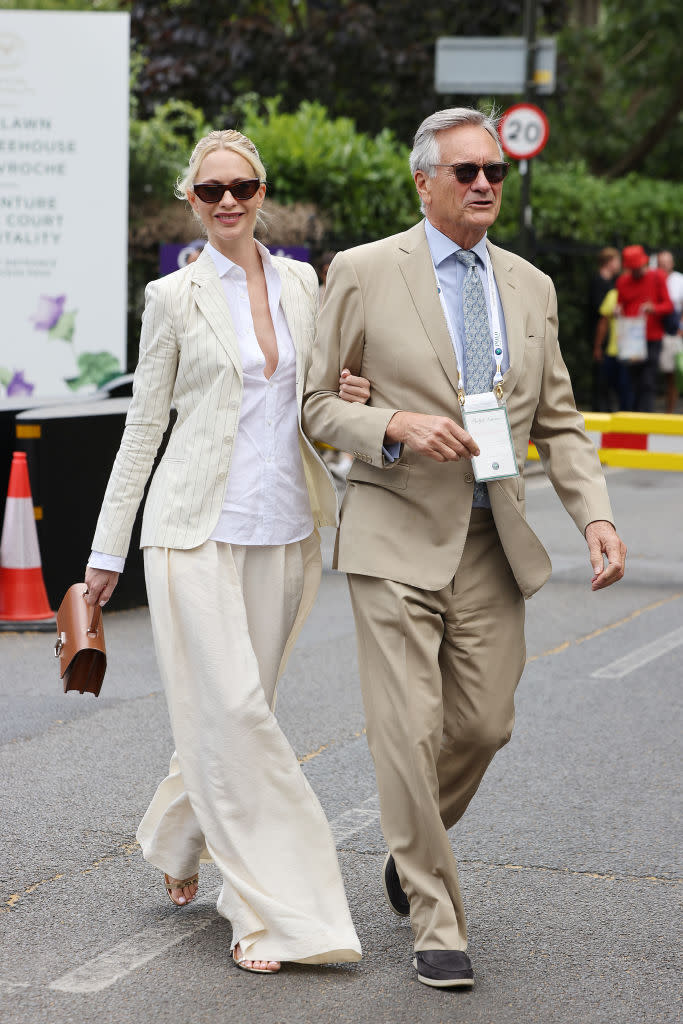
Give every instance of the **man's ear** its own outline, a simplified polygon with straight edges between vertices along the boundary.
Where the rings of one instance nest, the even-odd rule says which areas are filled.
[[[419,198],[426,207],[428,206],[431,200],[431,191],[429,185],[430,178],[421,170],[417,170],[414,175],[414,179]]]

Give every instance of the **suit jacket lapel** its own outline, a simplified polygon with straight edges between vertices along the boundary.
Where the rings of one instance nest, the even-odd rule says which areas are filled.
[[[522,297],[512,272],[512,263],[507,252],[487,242],[489,252],[504,314],[509,356],[509,368],[503,378],[503,386],[504,398],[507,399],[513,390],[520,374],[524,356],[525,338]]]
[[[398,244],[398,264],[426,333],[454,389],[458,387],[458,370],[456,357],[437,290],[436,278],[423,222],[401,235]]]
[[[195,263],[191,278],[194,300],[214,332],[241,377],[242,373],[241,362],[236,334],[222,285],[214,264],[208,252],[203,251]]]

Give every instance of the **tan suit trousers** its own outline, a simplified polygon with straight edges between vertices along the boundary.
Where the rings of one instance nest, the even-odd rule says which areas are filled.
[[[352,574],[348,577],[358,637],[360,672],[370,749],[375,763],[380,800],[382,828],[409,902],[416,950],[467,948],[466,921],[455,862],[447,831],[464,813],[496,751],[509,740],[514,723],[514,693],[525,663],[524,602],[501,547],[491,512],[474,508],[462,557],[452,581],[439,591],[427,591],[390,580]]]

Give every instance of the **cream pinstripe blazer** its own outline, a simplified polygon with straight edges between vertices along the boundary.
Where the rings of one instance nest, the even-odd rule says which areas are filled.
[[[221,283],[209,253],[204,251],[196,262],[147,286],[138,363],[124,433],[108,484],[93,541],[93,550],[125,557],[135,517],[173,406],[178,414],[165,452],[151,482],[143,517],[141,545],[189,549],[204,543],[214,530],[222,508],[242,398],[242,374],[238,343]],[[297,369],[296,386],[300,422],[304,382],[311,358],[318,299],[318,278],[310,265],[276,256],[273,260],[282,280],[281,301],[296,350]],[[324,464],[300,429],[300,447],[315,526],[337,524],[337,494]]]

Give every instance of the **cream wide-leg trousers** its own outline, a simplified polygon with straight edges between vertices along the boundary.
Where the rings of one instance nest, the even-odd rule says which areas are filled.
[[[325,816],[272,712],[276,682],[317,591],[321,568],[318,536],[314,534],[300,543],[269,547],[247,547],[209,541],[192,551],[147,547],[144,552],[146,581],[155,646],[168,703],[176,749],[167,778],[160,785],[136,833],[145,859],[175,878],[187,878],[197,870],[201,859],[213,859],[224,879],[217,903],[218,912],[232,922],[232,948],[238,943],[248,959],[322,963],[360,960],[361,949],[349,912],[331,832]]]

